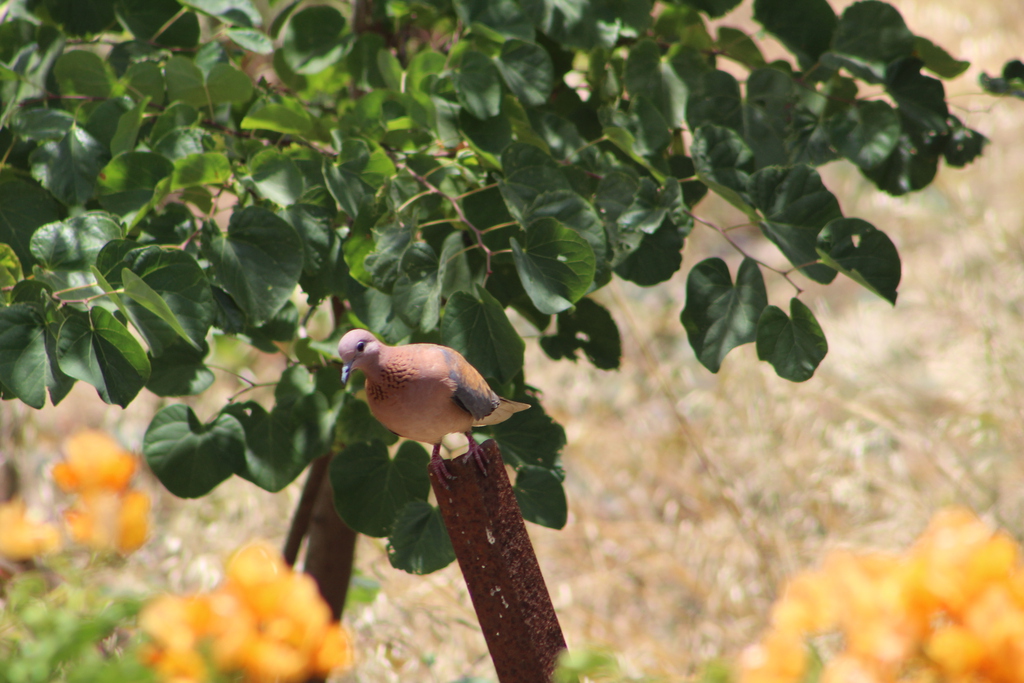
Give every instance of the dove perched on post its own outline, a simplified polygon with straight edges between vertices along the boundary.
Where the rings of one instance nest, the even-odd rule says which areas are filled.
[[[482,376],[459,352],[444,346],[433,344],[415,344],[393,347],[379,341],[368,330],[354,329],[344,335],[339,344],[339,354],[343,363],[341,378],[344,384],[353,370],[364,372],[367,401],[372,413],[384,426],[397,435],[433,445],[430,467],[444,484],[453,477],[440,455],[441,440],[445,435],[458,432],[466,435],[469,445],[469,455],[474,458],[483,474],[487,474],[482,448],[473,438],[471,427],[501,423],[517,412],[527,409],[530,405],[501,398],[492,390]]]

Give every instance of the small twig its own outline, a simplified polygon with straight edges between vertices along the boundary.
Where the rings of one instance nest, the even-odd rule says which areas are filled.
[[[449,202],[461,221],[473,232],[476,237],[478,245],[484,252],[486,261],[486,276],[492,275],[491,259],[494,252],[484,243],[483,232],[472,223],[467,217],[457,199],[445,193],[429,181],[425,176],[421,175],[414,170],[407,164],[402,164],[403,168],[418,181],[432,192],[440,196],[445,200]]]
[[[735,241],[731,237],[726,230],[715,224],[694,214],[688,210],[684,212],[695,221],[705,225],[715,230],[738,252],[746,258],[748,258],[756,263],[760,266],[781,276],[794,287],[798,296],[804,291],[799,285],[790,278],[791,271],[784,271],[774,267],[750,255]]]
[[[188,11],[188,7],[183,7],[169,19],[149,38],[148,42],[152,45],[156,46],[156,39],[172,26],[179,19]]]
[[[474,194],[480,192],[497,187],[499,185],[496,183],[492,183],[487,185],[465,192],[455,197],[455,198],[460,200],[466,197]]]

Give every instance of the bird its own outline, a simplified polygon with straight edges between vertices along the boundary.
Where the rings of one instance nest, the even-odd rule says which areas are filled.
[[[339,341],[338,353],[342,361],[341,380],[344,385],[354,369],[363,371],[368,405],[375,418],[385,427],[399,436],[433,445],[429,468],[447,489],[449,480],[454,479],[440,455],[442,437],[452,433],[462,433],[467,437],[471,456],[485,477],[487,472],[483,449],[472,437],[472,427],[497,424],[506,420],[516,413],[530,408],[529,404],[509,400],[498,396],[479,372],[457,350],[441,345],[424,343],[390,346],[380,341],[367,329],[351,329]]]

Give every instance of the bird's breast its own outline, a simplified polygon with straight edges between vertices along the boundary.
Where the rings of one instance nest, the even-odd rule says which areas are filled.
[[[431,444],[440,442],[443,436],[450,433],[468,431],[472,425],[472,416],[456,404],[452,398],[454,391],[451,381],[446,378],[425,376],[414,368],[400,366],[383,368],[379,376],[366,383],[368,404],[375,417],[387,428],[400,436]]]

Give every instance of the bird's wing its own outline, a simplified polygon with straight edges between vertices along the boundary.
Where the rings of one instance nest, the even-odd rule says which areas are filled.
[[[501,401],[477,370],[470,365],[461,355],[450,349],[442,347],[448,367],[449,378],[454,384],[452,400],[473,417],[475,424],[491,415],[499,406]]]

